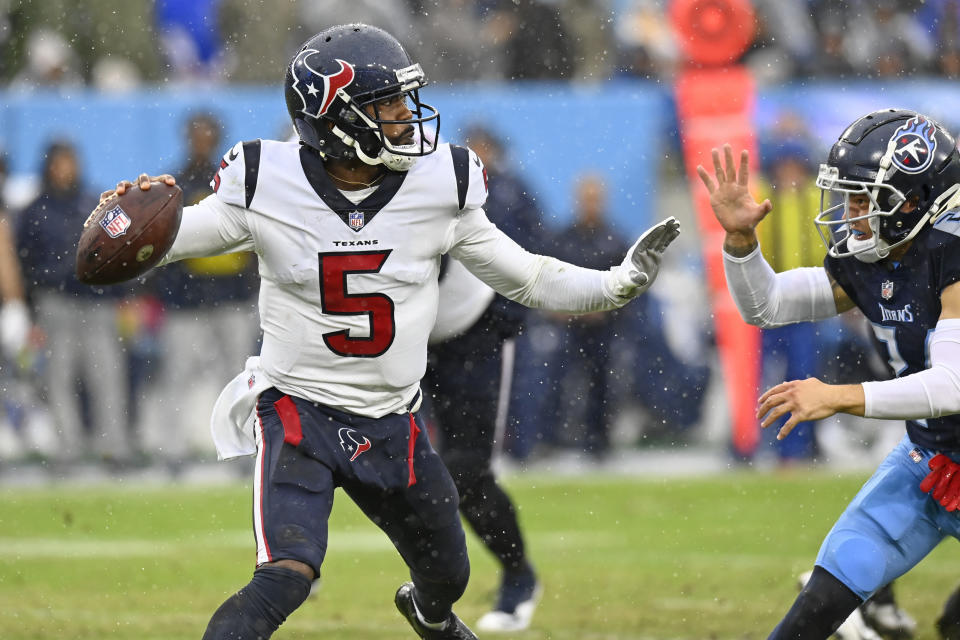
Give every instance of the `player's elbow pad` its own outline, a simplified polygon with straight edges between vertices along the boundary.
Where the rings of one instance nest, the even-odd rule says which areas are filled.
[[[832,288],[823,268],[798,268],[779,273],[774,272],[757,247],[753,252],[742,258],[732,256],[724,252],[724,268],[729,290],[744,322],[763,328],[773,328],[797,322],[822,320],[838,314]]]
[[[929,340],[930,369],[892,380],[863,383],[866,417],[890,419],[912,419],[935,418],[960,412],[960,319],[948,319],[939,321]]]

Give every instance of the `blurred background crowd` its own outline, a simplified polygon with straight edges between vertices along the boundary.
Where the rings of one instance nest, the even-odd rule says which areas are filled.
[[[146,84],[273,84],[287,54],[308,37],[337,20],[359,21],[382,26],[405,43],[415,59],[429,61],[432,82],[455,83],[466,80],[564,79],[573,82],[603,82],[617,76],[669,80],[682,60],[667,14],[668,0],[317,0],[128,0],[120,12],[110,0],[4,0],[0,5],[0,77],[17,89],[88,85],[103,91],[119,91]],[[761,82],[816,78],[884,78],[923,73],[951,79],[960,76],[960,8],[955,0],[753,0],[757,18],[755,42],[744,60]]]
[[[570,318],[529,311],[503,331],[515,344],[513,387],[501,441],[507,461],[522,465],[567,459],[578,464],[605,464],[638,447],[728,450],[729,424],[718,368],[698,234],[671,101],[671,83],[685,63],[664,0],[130,0],[121,9],[108,0],[0,0],[0,151],[0,194],[4,199],[0,244],[3,344],[0,364],[0,480],[28,467],[63,476],[90,465],[115,472],[152,466],[176,477],[215,458],[207,427],[210,408],[220,389],[258,348],[256,258],[247,253],[168,266],[131,285],[91,289],[73,279],[75,243],[99,192],[113,185],[101,181],[111,142],[156,126],[175,133],[158,154],[184,190],[186,205],[206,197],[220,157],[239,137],[287,137],[278,87],[285,63],[303,40],[330,24],[359,21],[385,28],[405,44],[433,82],[428,99],[456,124],[440,131],[447,139],[472,145],[490,172],[490,218],[531,220],[524,246],[584,266],[604,269],[619,262],[639,228],[671,214],[684,221],[685,231],[653,292],[616,314]],[[814,171],[839,129],[822,128],[817,110],[789,104],[806,88],[828,87],[835,97],[849,81],[879,87],[884,103],[862,90],[852,113],[894,105],[913,89],[960,77],[960,0],[754,0],[756,38],[742,60],[757,83],[761,197],[771,197],[776,215],[761,225],[761,244],[775,270],[821,264],[825,249],[811,222],[820,206]],[[810,375],[851,382],[889,375],[863,319],[849,313],[831,323],[765,331],[758,360],[765,384]],[[740,462],[786,464],[876,458],[900,429],[851,419],[804,426],[779,444],[769,435]],[[553,154],[503,126],[517,107],[539,120],[558,108],[560,127],[533,127],[540,136],[574,139],[600,153],[586,165]],[[134,114],[130,120],[84,130],[83,118],[100,107]],[[258,100],[269,100],[277,116],[258,131],[237,124],[256,117]],[[157,164],[149,150],[133,158],[114,182]],[[589,127],[612,118],[636,118],[605,137],[592,137]],[[946,106],[934,114],[955,131],[960,123]],[[490,100],[481,108],[450,108],[479,96]],[[630,161],[603,154],[611,143]],[[616,97],[613,114],[597,96]]]

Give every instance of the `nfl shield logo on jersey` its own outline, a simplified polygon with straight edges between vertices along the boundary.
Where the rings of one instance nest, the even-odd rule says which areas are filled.
[[[124,212],[119,205],[106,213],[100,222],[101,226],[111,238],[116,238],[125,234],[131,223],[129,216]]]
[[[356,230],[360,230],[365,224],[364,216],[363,212],[356,211],[348,214],[349,225],[352,229]]]
[[[893,297],[894,285],[893,281],[886,280],[881,283],[881,295],[883,299],[888,300]]]

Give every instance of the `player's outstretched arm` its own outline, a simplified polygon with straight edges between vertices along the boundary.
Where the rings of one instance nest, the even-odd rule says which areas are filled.
[[[624,303],[646,291],[654,282],[658,274],[663,255],[666,249],[680,234],[680,223],[672,215],[645,231],[627,253],[622,263],[612,268],[605,284],[613,297]]]
[[[710,194],[710,204],[718,221],[725,232],[724,249],[727,253],[736,257],[747,256],[758,244],[755,229],[759,222],[771,211],[772,205],[768,199],[758,204],[750,193],[748,188],[749,174],[749,154],[747,150],[741,151],[739,169],[735,165],[732,149],[728,143],[723,148],[724,161],[721,165],[720,152],[716,147],[711,151],[715,174],[713,178],[703,166],[698,165],[697,173]]]
[[[501,295],[530,307],[575,314],[603,311],[621,307],[648,289],[657,276],[663,253],[679,234],[679,224],[671,217],[649,228],[630,249],[621,264],[604,271],[585,268],[550,257],[530,253],[489,222],[481,208],[475,208],[465,212],[458,220],[452,245],[449,251],[450,256],[458,260],[473,274]]]
[[[771,388],[760,397],[757,413],[757,418],[761,420],[761,427],[765,428],[773,424],[780,418],[789,413],[789,417],[778,433],[777,439],[784,439],[799,422],[820,420],[841,412],[860,416],[864,415],[864,391],[860,384],[836,385],[827,384],[816,378],[811,377],[804,380],[795,380],[782,383]]]

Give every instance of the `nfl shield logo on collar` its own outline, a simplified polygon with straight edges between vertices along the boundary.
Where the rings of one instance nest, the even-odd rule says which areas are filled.
[[[348,214],[348,219],[349,225],[352,229],[357,230],[361,229],[365,225],[364,213],[362,212],[356,211]]]
[[[111,238],[116,238],[125,234],[131,224],[131,220],[119,205],[113,209],[105,213],[99,224]]]
[[[891,299],[893,295],[894,285],[892,281],[887,280],[882,282],[881,287],[881,295],[883,299],[887,300]]]

